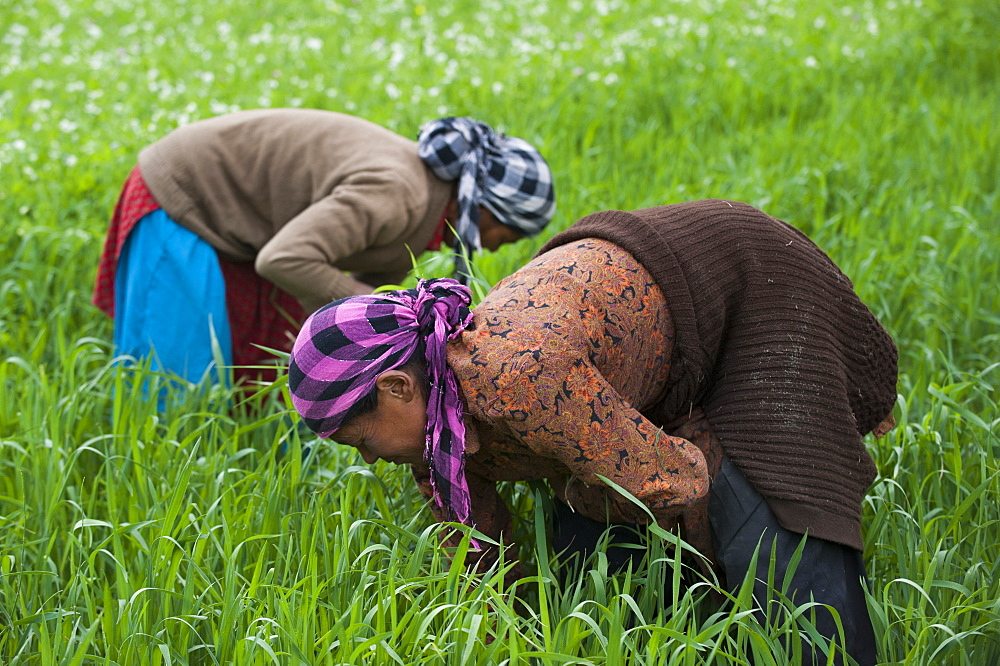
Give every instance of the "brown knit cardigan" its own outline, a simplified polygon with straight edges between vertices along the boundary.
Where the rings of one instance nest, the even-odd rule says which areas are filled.
[[[675,323],[676,335],[669,388],[657,407],[644,414],[655,423],[666,424],[697,406],[702,407],[725,452],[765,498],[785,528],[862,549],[860,504],[877,471],[861,440],[890,414],[896,398],[897,352],[892,339],[854,292],[852,283],[810,239],[790,225],[743,203],[709,200],[625,212],[609,210],[584,217],[567,230],[553,237],[539,252],[586,237],[605,238],[630,252],[652,273],[665,296]]]

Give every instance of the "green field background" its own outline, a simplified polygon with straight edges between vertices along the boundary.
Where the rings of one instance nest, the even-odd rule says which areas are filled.
[[[721,610],[712,603],[711,580],[679,593],[662,584],[681,572],[667,536],[650,545],[650,565],[630,575],[608,576],[599,559],[581,580],[561,586],[552,578],[536,488],[503,488],[516,513],[529,579],[507,588],[502,569],[472,577],[436,547],[439,534],[404,471],[382,464],[369,468],[350,450],[311,440],[294,427],[281,381],[263,392],[253,412],[229,408],[225,389],[185,392],[162,414],[141,397],[129,373],[112,364],[111,323],[89,303],[104,231],[120,187],[142,147],[183,123],[235,110],[260,107],[311,107],[355,113],[413,138],[422,122],[445,115],[471,115],[538,145],[554,170],[559,210],[545,234],[480,258],[481,290],[521,266],[550,235],[587,213],[709,198],[743,200],[801,228],[833,257],[892,334],[901,351],[897,427],[886,439],[867,442],[880,473],[865,502],[865,558],[872,580],[871,611],[884,664],[1000,664],[1000,200],[1000,4],[992,0],[895,0],[831,3],[804,0],[468,1],[263,0],[259,1],[0,0],[0,664],[744,664],[796,664],[798,655],[782,646],[795,623],[761,626],[745,613],[746,594]],[[433,255],[416,268],[423,275],[441,274],[451,263]]]

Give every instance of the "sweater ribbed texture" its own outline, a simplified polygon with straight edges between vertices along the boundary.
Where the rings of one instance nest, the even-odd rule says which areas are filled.
[[[657,408],[645,413],[654,423],[665,424],[701,405],[725,452],[764,497],[786,528],[862,549],[860,512],[862,499],[877,471],[861,440],[891,412],[896,397],[897,351],[891,338],[854,292],[852,283],[812,240],[791,226],[744,203],[707,200],[627,212],[606,210],[583,218],[566,231],[553,237],[539,252],[582,238],[604,238],[628,250],[652,273],[667,299],[676,330],[669,389]]]

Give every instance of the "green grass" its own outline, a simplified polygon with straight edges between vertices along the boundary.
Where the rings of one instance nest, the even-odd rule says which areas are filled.
[[[427,119],[450,114],[476,116],[539,145],[554,169],[560,212],[547,234],[482,258],[479,265],[487,285],[517,269],[550,235],[587,213],[714,197],[748,201],[808,232],[839,263],[900,345],[899,428],[869,446],[880,473],[864,504],[865,557],[875,590],[869,601],[884,664],[978,665],[1000,663],[1000,256],[1000,133],[995,129],[1000,102],[1000,5],[979,0],[919,0],[854,3],[684,1],[367,3],[348,0],[150,3],[127,0],[8,0],[0,8],[0,655],[3,664],[339,664],[343,663],[740,664],[792,664],[780,638],[809,627],[784,621],[762,628],[745,611],[746,589],[726,611],[715,608],[710,580],[680,594],[660,591],[680,570],[667,536],[650,544],[650,565],[630,575],[608,576],[600,559],[578,582],[555,583],[534,488],[506,486],[530,578],[506,588],[502,569],[471,577],[437,547],[439,533],[403,469],[366,466],[351,451],[305,439],[292,427],[281,383],[260,395],[256,413],[227,409],[225,391],[181,393],[162,415],[133,387],[146,371],[124,372],[112,364],[111,323],[88,302],[103,234],[119,190],[141,147],[184,122],[241,108],[302,105],[356,113],[411,137]],[[432,256],[419,269],[433,275],[451,263]]]

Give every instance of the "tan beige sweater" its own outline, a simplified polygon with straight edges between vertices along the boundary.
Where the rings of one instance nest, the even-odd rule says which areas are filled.
[[[354,281],[345,272],[363,274],[370,282],[398,283],[412,266],[411,253],[418,255],[428,246],[454,186],[435,177],[419,159],[416,143],[368,121],[329,111],[298,109],[261,109],[228,114],[183,126],[142,151],[138,158],[143,177],[155,198],[174,220],[199,235],[228,260],[254,262],[257,273],[294,295],[308,311],[353,293]]]

